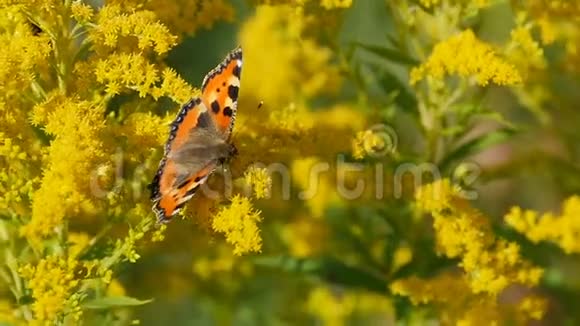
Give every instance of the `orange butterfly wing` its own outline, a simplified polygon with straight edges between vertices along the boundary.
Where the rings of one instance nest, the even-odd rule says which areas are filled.
[[[226,139],[230,136],[234,123],[237,110],[237,105],[241,74],[242,62],[242,49],[239,47],[227,55],[223,62],[207,74],[202,83],[202,100],[212,115],[219,131],[221,131]]]
[[[203,157],[199,155],[192,155],[190,150],[209,149],[220,142],[213,139],[207,139],[208,135],[228,139],[234,124],[236,112],[242,61],[242,53],[241,48],[237,48],[228,55],[223,62],[207,74],[202,83],[202,98],[195,98],[182,107],[172,124],[168,142],[165,146],[165,155],[151,184],[151,199],[154,203],[153,210],[161,222],[167,222],[182,209],[217,166],[217,162],[211,157]],[[203,143],[196,144],[196,140]]]
[[[200,98],[192,99],[192,100],[182,107],[176,118],[171,125],[171,129],[168,141],[165,146],[165,155],[151,184],[151,198],[154,203],[153,210],[160,221],[168,221],[173,215],[177,214],[184,205],[193,195],[200,185],[215,168],[215,164],[209,163],[197,172],[193,171],[184,171],[180,166],[179,162],[171,158],[171,153],[178,151],[180,147],[184,146],[190,136],[190,132],[204,123],[202,118],[207,117],[207,111]]]

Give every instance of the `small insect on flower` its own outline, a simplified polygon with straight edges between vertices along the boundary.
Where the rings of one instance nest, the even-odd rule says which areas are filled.
[[[160,222],[167,222],[182,209],[187,202],[218,166],[222,165],[238,153],[236,147],[229,141],[235,121],[242,64],[242,50],[239,46],[225,57],[224,61],[206,75],[202,83],[201,89],[202,93],[201,97],[191,99],[188,103],[184,105],[171,125],[168,141],[165,146],[164,156],[159,165],[158,170],[150,186],[154,212]]]

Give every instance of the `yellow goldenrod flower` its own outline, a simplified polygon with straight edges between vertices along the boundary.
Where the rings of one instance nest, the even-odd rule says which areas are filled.
[[[130,138],[132,144],[137,148],[149,148],[163,144],[166,140],[167,137],[168,123],[165,119],[153,114],[150,112],[136,112],[127,116],[123,125],[118,132],[118,136],[124,136]]]
[[[489,0],[455,0],[457,1],[452,1],[452,3],[461,3],[474,5],[477,7],[475,8],[480,8],[484,7],[488,5]],[[437,6],[443,1],[439,0],[420,0],[421,5],[422,5],[427,8],[431,8]],[[442,3],[446,3],[445,1]]]
[[[264,168],[259,168],[252,165],[244,174],[245,183],[250,186],[256,198],[266,198],[270,196],[272,184],[272,180],[268,169]]]
[[[93,11],[92,7],[79,1],[76,1],[72,3],[71,7],[71,11],[72,17],[76,19],[77,21],[81,23],[85,23],[90,22],[94,15],[94,11]]]
[[[546,299],[538,296],[526,296],[519,304],[518,308],[520,312],[531,317],[531,319],[537,320],[541,320],[543,318],[546,311],[548,302],[547,303]]]
[[[394,281],[390,286],[392,292],[409,298],[413,304],[433,304],[439,309],[439,321],[445,324],[470,325],[479,325],[483,319],[487,325],[496,325],[506,320],[515,319],[523,325],[533,319],[541,319],[545,310],[546,300],[535,296],[526,296],[514,303],[499,303],[496,297],[485,294],[479,294],[471,292],[469,283],[464,276],[449,272],[444,272],[432,278],[426,279],[421,279],[417,277],[411,277]]]
[[[541,39],[543,44],[548,45],[553,43],[556,39],[558,35],[558,31],[556,27],[548,18],[544,17],[543,17],[539,19],[538,19],[537,23],[540,29],[541,33]]]
[[[120,251],[127,261],[134,263],[141,257],[136,250],[136,245],[137,241],[143,238],[144,232],[138,229],[133,229],[129,229],[128,235],[123,239],[118,239],[115,245],[115,250]]]
[[[159,227],[159,228],[153,232],[152,237],[153,238],[151,238],[153,242],[160,242],[164,240],[165,238],[165,231],[167,230],[167,226],[168,225],[164,224],[160,226]]]
[[[168,68],[161,72],[161,77],[156,66],[148,61],[144,56],[137,54],[130,54],[124,53],[120,54],[114,54],[98,61],[95,68],[96,81],[105,85],[107,94],[115,95],[127,90],[137,91],[140,97],[144,97],[150,94],[155,100],[162,96],[168,96],[176,102],[180,104],[187,102],[190,98],[196,95],[192,88],[176,74],[173,70]],[[157,83],[163,78],[161,85],[158,88]]]
[[[154,99],[160,96],[166,96],[172,99],[175,103],[182,104],[188,102],[192,98],[200,95],[199,89],[195,89],[179,76],[177,74],[172,68],[164,68],[161,74],[161,78],[162,82],[160,87],[157,89],[159,90],[157,94],[153,94]]]
[[[451,202],[458,193],[459,189],[452,185],[449,179],[442,179],[442,180],[425,185],[416,190],[415,196],[416,202],[419,208],[424,211],[429,211],[440,212],[448,208],[453,204]]]
[[[32,306],[35,320],[48,324],[54,322],[67,312],[74,311],[75,314],[80,314],[82,311],[74,309],[79,305],[78,297],[74,295],[74,291],[79,284],[79,280],[75,278],[74,272],[78,265],[78,261],[71,259],[67,260],[57,256],[48,256],[40,261],[35,265],[28,264],[20,268],[19,272],[26,281],[28,287],[32,292],[32,296],[35,300]]]
[[[213,27],[215,23],[220,21],[233,22],[235,15],[234,7],[226,0],[176,0],[172,1],[158,0],[146,1],[145,8],[155,12],[156,16],[174,33],[179,34],[194,34],[201,29],[209,29]]]
[[[225,233],[226,241],[234,246],[234,254],[239,255],[252,252],[261,252],[262,240],[257,223],[261,221],[260,211],[253,208],[252,204],[248,198],[237,195],[232,198],[230,205],[221,209],[214,217],[212,223],[212,227],[216,232]]]
[[[310,293],[306,305],[309,312],[320,319],[323,325],[346,325],[349,318],[357,313],[366,314],[374,314],[388,320],[393,319],[393,307],[391,302],[388,298],[375,294],[362,291],[356,291],[334,292],[330,289],[325,287],[316,287]]]
[[[319,6],[324,9],[328,10],[337,9],[342,9],[351,7],[353,0],[260,0],[257,2],[264,4],[281,6],[282,5],[289,5],[301,8],[309,6]]]
[[[519,26],[511,31],[511,40],[507,47],[506,54],[510,61],[516,65],[521,73],[527,75],[534,70],[540,70],[545,68],[547,63],[546,62],[543,51],[538,42],[534,40],[531,34],[531,25]]]
[[[254,17],[246,22],[243,26],[240,35],[240,39],[244,52],[244,89],[250,92],[260,89],[259,93],[249,94],[262,100],[271,107],[284,106],[296,98],[299,93],[311,96],[316,94],[333,92],[337,90],[341,79],[337,67],[331,64],[332,52],[327,48],[319,45],[310,39],[304,39],[301,34],[305,27],[300,23],[306,18],[289,6],[258,6]],[[269,83],[263,83],[263,76],[267,76]],[[299,69],[285,69],[281,67],[299,67]]]
[[[346,8],[349,8],[352,4],[352,0],[321,0],[321,6],[326,9]]]
[[[463,278],[457,276],[450,273],[443,273],[435,277],[427,280],[421,279],[417,277],[412,277],[405,279],[395,280],[390,286],[391,291],[396,294],[408,297],[414,305],[429,303],[433,301],[437,301],[445,303],[455,300],[459,303],[469,292],[468,285]]]
[[[5,24],[10,26],[6,29],[0,29],[0,41],[2,45],[0,49],[0,94],[1,103],[3,103],[12,96],[18,97],[19,93],[30,88],[30,84],[38,73],[46,69],[49,65],[47,58],[53,50],[48,36],[44,34],[35,36],[25,16],[22,12],[2,8],[0,11],[0,19]]]
[[[439,4],[440,0],[420,0],[420,3],[427,8],[430,8]]]
[[[550,213],[541,214],[537,212],[529,210],[523,210],[519,207],[513,207],[505,217],[506,223],[528,238],[535,243],[542,241],[549,241],[553,242],[563,249],[567,253],[580,253],[580,223],[578,219],[580,215],[580,196],[573,196],[564,201],[561,214],[557,215]]]
[[[109,48],[114,48],[122,44],[118,43],[124,42],[124,38],[132,37],[137,39],[137,45],[140,50],[152,49],[159,54],[163,54],[169,51],[176,43],[177,37],[171,34],[166,26],[159,22],[154,12],[144,10],[134,11],[130,13],[124,13],[120,5],[105,5],[97,14],[96,26],[90,29],[90,38],[94,43],[105,46]]]
[[[469,29],[436,45],[431,54],[425,62],[411,71],[410,83],[413,85],[427,77],[432,77],[436,79],[442,79],[447,75],[458,75],[464,78],[475,77],[479,85],[485,86],[490,82],[499,85],[515,85],[521,83],[522,79],[518,71],[510,64],[506,62],[497,55],[491,46],[477,39],[474,33]]]
[[[371,130],[366,130],[364,131],[359,131],[356,135],[352,142],[352,149],[353,157],[357,159],[361,159],[368,155],[372,155],[382,151],[389,146],[393,144],[385,144],[386,139],[380,135],[376,133]]]
[[[94,214],[95,204],[90,187],[91,175],[86,171],[91,171],[104,157],[103,144],[100,136],[104,126],[103,114],[104,107],[85,101],[75,101],[74,99],[55,96],[34,108],[31,119],[33,123],[43,127],[46,133],[54,137],[48,152],[48,163],[44,168],[41,184],[34,194],[32,204],[32,217],[28,224],[22,227],[21,232],[33,242],[37,244],[40,238],[52,235],[56,232],[56,227],[67,217],[73,214]],[[73,155],[70,148],[74,148]]]
[[[461,197],[459,191],[453,188],[448,180],[444,179],[422,187],[417,190],[416,196],[420,209],[429,213],[433,216],[433,225],[436,235],[437,251],[448,257],[461,259],[461,266],[465,272],[471,288],[474,293],[484,292],[495,296],[502,292],[508,285],[516,283],[531,286],[537,285],[543,273],[542,269],[533,265],[521,257],[518,244],[497,239],[492,231],[488,218],[477,210],[471,207],[467,201]]]

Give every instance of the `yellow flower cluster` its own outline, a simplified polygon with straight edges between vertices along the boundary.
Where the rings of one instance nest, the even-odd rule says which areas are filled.
[[[329,288],[320,286],[314,288],[310,293],[307,300],[306,305],[309,312],[320,319],[323,325],[331,325],[335,326],[348,325],[349,318],[358,313],[367,316],[371,315],[380,316],[381,320],[389,325],[389,321],[394,322],[394,310],[391,300],[385,297],[380,295],[362,291],[333,291]]]
[[[129,14],[123,12],[121,7],[117,5],[106,5],[97,14],[95,26],[90,29],[89,38],[96,44],[103,45],[109,48],[115,48],[121,45],[126,38],[132,38],[136,39],[138,48],[141,50],[153,49],[157,54],[163,54],[170,50],[176,43],[176,36],[172,35],[166,26],[159,22],[154,12],[143,10],[136,11]]]
[[[511,31],[511,39],[505,52],[510,61],[518,67],[518,71],[527,79],[529,74],[537,70],[543,70],[547,65],[543,50],[538,42],[533,39],[532,34],[532,24],[520,25],[522,26],[518,26]]]
[[[91,177],[88,173],[98,162],[104,158],[103,144],[99,137],[104,127],[103,115],[104,107],[98,104],[93,104],[87,101],[80,101],[60,96],[55,96],[35,107],[32,113],[32,122],[37,125],[43,126],[46,133],[54,137],[48,152],[48,163],[44,167],[41,187],[34,193],[32,205],[32,217],[29,223],[22,228],[22,233],[32,241],[37,242],[40,238],[52,235],[65,217],[74,214],[94,214],[95,204],[90,189]],[[71,147],[76,149],[71,156]]]
[[[414,305],[425,304],[433,304],[437,306],[440,312],[439,321],[443,324],[470,325],[481,325],[482,321],[491,325],[500,324],[508,320],[514,320],[521,324],[527,323],[531,320],[538,320],[542,318],[546,309],[546,300],[538,296],[528,295],[514,302],[500,303],[495,297],[484,294],[476,294],[470,291],[470,287],[464,276],[449,272],[445,272],[429,279],[421,279],[417,277],[410,277],[405,279],[397,280],[391,284],[391,290],[396,294],[408,297]]]
[[[32,308],[35,320],[41,324],[50,325],[58,319],[66,315],[71,314],[77,321],[82,313],[79,305],[80,299],[79,295],[75,294],[75,290],[79,284],[79,280],[75,276],[75,271],[79,265],[78,261],[71,259],[66,259],[56,256],[49,256],[39,261],[36,265],[26,265],[20,268],[20,274],[27,282],[27,286],[31,290],[34,301]]]
[[[413,85],[427,77],[431,77],[437,79],[442,79],[447,75],[458,75],[464,78],[475,77],[478,84],[485,86],[491,82],[498,85],[515,85],[521,83],[522,79],[515,67],[499,57],[491,46],[477,39],[474,33],[470,30],[466,30],[436,45],[428,59],[419,66],[412,69],[410,79],[410,83]]]
[[[15,139],[7,137],[0,132],[0,192],[3,194],[0,197],[0,211],[8,215],[28,213],[28,201],[37,187],[40,180],[37,174],[41,159],[40,148],[38,144],[33,146],[27,150],[23,147],[24,145],[15,144],[15,141],[22,144],[24,139],[17,139],[24,137],[19,137]],[[6,126],[1,122],[2,127]]]
[[[231,199],[231,205],[224,207],[213,217],[212,227],[216,232],[225,233],[226,241],[234,246],[233,254],[240,255],[252,252],[260,252],[262,245],[262,239],[260,235],[260,230],[256,224],[262,220],[260,216],[261,212],[253,208],[249,198],[237,195]]]
[[[489,4],[489,0],[455,0],[457,1],[452,1],[450,2],[454,2],[465,3],[474,4],[479,8],[485,7]],[[421,5],[422,5],[427,8],[431,8],[435,6],[439,5],[442,3],[446,3],[449,1],[435,0],[420,0]]]
[[[268,198],[271,193],[272,184],[272,180],[268,169],[264,168],[259,168],[255,166],[252,166],[246,170],[244,177],[245,182],[248,186],[252,188],[253,193],[257,199]]]
[[[197,93],[170,68],[165,68],[161,73],[161,77],[156,65],[152,64],[143,56],[139,54],[129,53],[120,53],[111,55],[96,62],[95,74],[97,82],[104,84],[109,95],[116,95],[126,90],[137,91],[140,97],[144,97],[149,95],[156,99],[162,96],[168,96],[178,103],[184,103]],[[161,86],[157,86],[161,78],[162,80]]]
[[[577,0],[528,0],[525,4],[530,11],[534,13],[541,13],[549,15],[555,15],[567,17],[568,16],[575,17],[580,11],[580,2]]]
[[[145,8],[149,9],[155,12],[159,19],[175,33],[180,34],[193,34],[200,29],[210,29],[216,22],[220,21],[233,22],[235,14],[234,9],[228,0],[179,0],[170,2],[163,0],[146,1]]]
[[[393,144],[385,144],[386,139],[379,134],[375,133],[372,130],[358,131],[352,142],[352,151],[354,159],[362,159],[366,156],[375,154],[380,151]]]
[[[90,6],[80,1],[76,1],[71,4],[71,14],[74,19],[81,23],[87,23],[91,21],[94,15],[94,11],[91,6]]]
[[[519,4],[518,8],[522,16],[526,15],[531,23],[539,28],[541,39],[544,45],[549,45],[558,42],[562,42],[565,49],[565,57],[562,61],[567,69],[573,72],[578,72],[578,62],[580,62],[580,50],[578,46],[580,38],[580,29],[577,18],[580,14],[580,2],[577,0],[564,1],[560,0],[531,0]]]
[[[289,6],[258,6],[256,12],[256,16],[245,24],[239,34],[245,57],[244,70],[253,72],[244,74],[244,90],[260,90],[259,94],[250,94],[256,98],[263,100],[268,105],[273,107],[286,105],[291,101],[296,100],[299,95],[306,96],[337,90],[340,80],[338,68],[329,64],[333,54],[330,49],[318,45],[313,39],[302,38],[304,14],[296,11]],[[269,83],[263,83],[263,76],[267,76]],[[281,67],[294,67],[294,69],[285,69]],[[267,53],[262,50],[268,48]]]
[[[323,8],[328,9],[345,8],[349,8],[352,4],[352,0],[321,0],[320,3]]]
[[[174,34],[178,36],[195,34],[199,29],[210,29],[219,21],[233,22],[235,15],[235,10],[229,0],[175,0],[171,1],[159,0],[110,0],[106,3],[121,7],[123,11],[130,12],[136,8],[148,10],[155,13],[160,22],[164,25]]]
[[[316,5],[320,6],[323,8],[328,10],[335,9],[349,8],[352,4],[353,0],[256,0],[256,2],[264,4],[273,5],[281,5],[286,4],[303,7],[307,6]]]
[[[136,145],[132,148],[139,149],[146,149],[158,146],[166,141],[167,135],[167,126],[169,123],[166,119],[153,114],[150,112],[134,112],[127,116],[122,127],[118,131],[117,137],[127,136],[130,139],[131,145]]]
[[[562,211],[560,215],[555,215],[551,213],[547,213],[541,214],[535,211],[529,210],[524,210],[519,207],[513,207],[505,217],[506,223],[528,238],[535,243],[542,241],[549,241],[556,244],[569,254],[574,253],[580,253],[580,224],[579,220],[580,214],[580,196],[572,196],[563,203]]]
[[[465,271],[470,287],[474,293],[484,292],[493,295],[497,295],[512,284],[521,284],[529,286],[537,285],[543,273],[542,269],[533,265],[521,257],[518,244],[496,238],[492,230],[487,217],[469,205],[468,201],[462,198],[459,189],[452,186],[447,178],[421,187],[416,194],[417,205],[421,210],[430,213],[433,217],[433,225],[435,232],[438,252],[450,258],[457,258],[461,259],[460,267]]]
[[[0,109],[7,104],[6,101],[12,97],[18,98],[18,92],[29,87],[35,76],[45,68],[48,64],[46,60],[52,50],[48,35],[34,35],[31,27],[23,13],[17,10],[5,9],[0,10],[0,20],[10,28],[0,28],[0,41],[3,45],[0,51],[0,88]]]

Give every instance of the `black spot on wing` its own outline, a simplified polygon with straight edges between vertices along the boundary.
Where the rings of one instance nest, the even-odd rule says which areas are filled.
[[[175,207],[173,215],[177,214],[182,208],[183,210],[183,208],[187,202],[188,201],[185,201],[179,204]]]
[[[234,85],[230,85],[228,88],[228,96],[233,100],[231,101],[236,101],[238,97],[239,87]]]
[[[186,192],[185,197],[192,196],[194,195],[199,188],[199,185],[196,185],[196,186]]]
[[[185,180],[176,187],[179,189],[180,189],[184,187],[188,184],[190,180],[188,179]]]
[[[242,60],[242,50],[240,46],[228,54],[224,60],[217,66],[207,74],[202,82],[202,91],[204,91],[208,83],[212,79],[217,75],[221,74],[228,64],[234,60]]]
[[[208,128],[212,123],[211,118],[207,112],[202,112],[199,116],[197,122],[197,127],[202,128]]]
[[[237,66],[234,66],[233,71],[233,75],[237,77],[239,79],[241,76],[241,67],[239,65],[235,65]]]
[[[232,117],[233,113],[233,110],[228,106],[224,108],[223,113],[224,116]]]
[[[219,102],[218,104],[217,100],[216,100],[211,103],[211,107],[212,111],[216,114],[219,113],[220,109]]]

